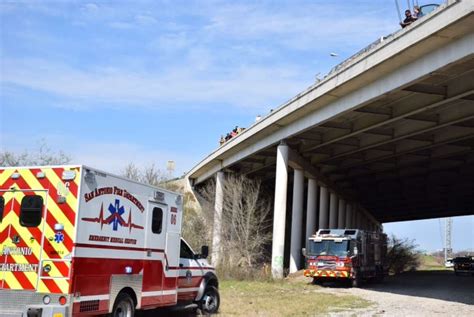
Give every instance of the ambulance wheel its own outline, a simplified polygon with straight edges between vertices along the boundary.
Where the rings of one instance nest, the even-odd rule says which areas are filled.
[[[216,287],[212,286],[207,286],[207,287],[201,300],[199,304],[199,307],[202,313],[206,315],[213,314],[217,313],[218,310],[220,305],[220,296]]]
[[[114,304],[111,316],[114,317],[133,317],[135,313],[135,306],[133,300],[129,294],[124,292],[121,292],[117,297]]]

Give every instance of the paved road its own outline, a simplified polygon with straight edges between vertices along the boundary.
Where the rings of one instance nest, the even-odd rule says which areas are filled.
[[[474,276],[469,275],[457,276],[451,271],[422,271],[418,272],[410,272],[387,278],[382,284],[367,284],[360,289],[354,288],[345,288],[332,285],[322,287],[321,292],[330,292],[356,295],[368,300],[373,301],[376,305],[370,309],[332,314],[336,316],[451,316],[474,316]]]

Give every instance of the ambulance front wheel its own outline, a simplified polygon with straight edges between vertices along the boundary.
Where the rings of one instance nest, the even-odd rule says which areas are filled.
[[[205,314],[212,314],[217,313],[218,310],[220,305],[220,296],[216,287],[212,286],[207,286],[199,305],[200,306],[200,310]]]
[[[114,304],[113,309],[111,316],[112,317],[133,317],[135,313],[135,307],[134,302],[130,295],[128,293],[122,292],[117,297]]]

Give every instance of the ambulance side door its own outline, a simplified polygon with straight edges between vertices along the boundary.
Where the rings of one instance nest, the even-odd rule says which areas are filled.
[[[166,260],[164,251],[166,242],[166,238],[167,206],[153,201],[148,201],[147,212],[147,223],[145,245],[145,254],[143,284],[143,290],[145,294],[149,293],[153,297],[157,296],[161,297],[158,292],[163,292],[163,284],[164,268],[166,264]]]

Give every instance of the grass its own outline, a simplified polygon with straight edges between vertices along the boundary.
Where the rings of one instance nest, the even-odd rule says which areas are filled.
[[[268,281],[264,282],[254,281],[243,281],[225,280],[220,283],[221,306],[220,310],[220,314],[224,316],[315,316],[326,315],[330,312],[336,312],[349,310],[359,308],[365,308],[371,306],[370,302],[354,296],[348,295],[337,295],[324,293],[319,286],[310,284],[306,281]]]
[[[442,262],[437,258],[431,255],[421,255],[420,258],[420,264],[418,268],[416,269],[419,271],[424,271],[443,270],[450,270],[450,268],[446,268]]]

